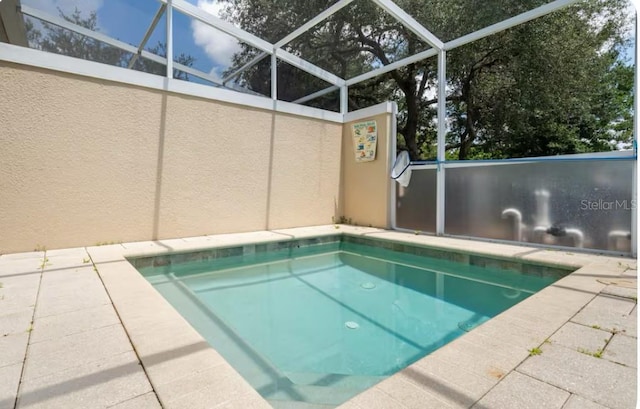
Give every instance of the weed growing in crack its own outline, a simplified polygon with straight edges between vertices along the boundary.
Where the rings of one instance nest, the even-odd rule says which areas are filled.
[[[577,351],[584,354],[592,356],[597,358],[601,358],[603,354],[603,349],[598,349],[594,352],[595,351],[590,351],[586,349],[582,348],[578,348]]]
[[[543,352],[539,347],[535,347],[527,351],[529,351],[529,356],[532,356],[539,355]]]

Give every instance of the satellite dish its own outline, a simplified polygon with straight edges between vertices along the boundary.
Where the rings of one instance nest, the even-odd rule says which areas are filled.
[[[395,180],[403,187],[407,187],[409,184],[411,176],[411,169],[410,165],[411,163],[408,151],[401,151],[398,155],[392,169],[391,174],[391,178]]]

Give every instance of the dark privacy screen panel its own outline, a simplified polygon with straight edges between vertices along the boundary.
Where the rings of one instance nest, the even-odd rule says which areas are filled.
[[[431,233],[436,233],[436,169],[425,169],[423,170],[413,170],[409,186],[405,188],[396,183],[397,196],[396,223],[397,227]]]

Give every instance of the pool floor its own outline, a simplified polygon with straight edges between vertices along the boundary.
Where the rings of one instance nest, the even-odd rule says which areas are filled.
[[[310,404],[334,407],[467,332],[554,281],[554,277],[534,277],[507,271],[401,254],[390,250],[349,243],[328,243],[291,252],[274,252],[265,259],[252,255],[244,264],[242,255],[209,262],[175,264],[170,267],[142,269],[144,275],[154,286],[236,369],[273,407],[304,408]]]

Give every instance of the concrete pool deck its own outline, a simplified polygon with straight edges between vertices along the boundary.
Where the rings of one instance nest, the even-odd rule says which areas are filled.
[[[578,270],[340,406],[344,409],[406,408],[621,408],[636,408],[637,389],[637,265],[634,259],[537,249],[529,247],[401,233],[369,228],[334,225],[283,230],[210,236],[0,255],[0,408],[267,408],[272,407],[167,303],[124,257],[188,251],[197,249],[345,233],[409,242],[453,251],[574,267]]]

